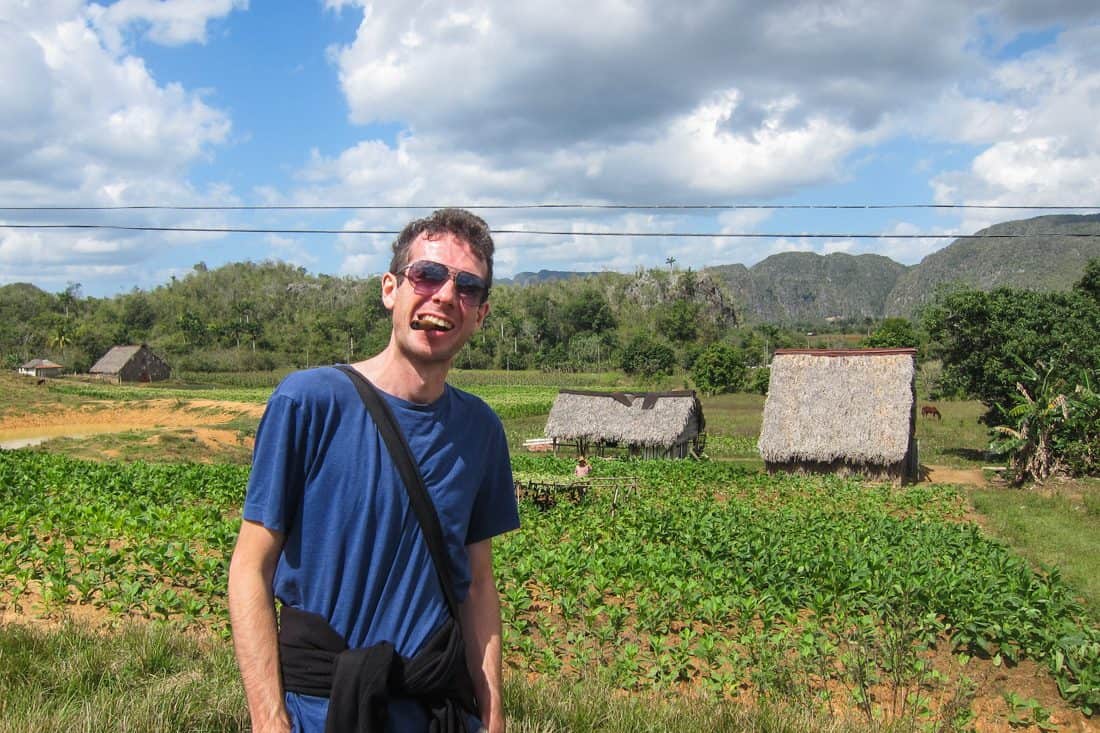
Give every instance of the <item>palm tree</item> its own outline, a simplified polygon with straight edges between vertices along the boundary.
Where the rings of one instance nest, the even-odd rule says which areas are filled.
[[[59,350],[61,354],[61,358],[64,362],[65,354],[65,347],[71,344],[71,338],[68,332],[67,325],[58,325],[49,339],[50,346]]]

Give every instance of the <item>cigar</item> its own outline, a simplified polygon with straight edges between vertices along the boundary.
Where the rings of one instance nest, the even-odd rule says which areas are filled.
[[[436,324],[425,320],[416,319],[411,323],[411,327],[413,330],[436,331],[447,331],[451,329],[447,328],[443,328]]]

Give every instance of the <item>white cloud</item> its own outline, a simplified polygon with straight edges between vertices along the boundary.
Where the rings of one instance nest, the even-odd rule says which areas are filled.
[[[231,126],[227,116],[177,84],[158,85],[140,58],[112,49],[78,2],[35,3],[37,12],[13,13],[8,22],[0,25],[0,82],[14,93],[1,95],[0,110],[5,121],[0,137],[0,196],[9,205],[113,205],[158,202],[188,203],[204,196],[186,180],[189,167],[227,139]],[[73,265],[110,262],[109,268],[137,267],[150,254],[133,234],[105,231],[87,235],[66,231],[37,233],[37,254],[30,254],[26,237],[5,229],[0,238],[3,253],[20,252],[21,261],[38,262],[38,279],[55,281],[70,276]],[[218,14],[212,3],[134,3],[123,0],[104,11],[134,21],[148,10],[153,27]],[[186,215],[163,213],[142,218],[141,223],[161,225],[186,222]],[[37,221],[41,215],[19,215],[5,211],[6,223]],[[122,223],[140,223],[132,214],[115,218]],[[193,243],[195,235],[176,235],[176,241]],[[228,200],[226,191],[213,186],[209,192]],[[96,222],[96,215],[88,213],[81,221]],[[90,9],[90,17],[104,10]],[[9,268],[16,261],[4,257]]]
[[[479,2],[457,17],[442,0],[385,7],[367,3],[355,42],[333,51],[354,122],[402,120],[417,134],[431,134],[459,147],[504,154],[521,146],[543,150],[657,135],[668,123],[735,87],[741,91],[744,110],[734,121],[735,132],[753,133],[755,115],[794,95],[800,104],[786,111],[786,124],[799,129],[810,115],[859,130],[873,130],[888,112],[972,65],[963,50],[973,19],[968,10],[946,3],[868,3],[861,0],[822,7],[805,3],[738,2],[671,6],[657,1],[627,4],[614,0],[562,4]]]
[[[248,0],[175,0],[168,2],[161,0],[117,0],[109,5],[92,4],[88,6],[87,15],[92,25],[98,29],[106,44],[116,51],[122,47],[126,30],[135,29],[155,43],[171,46],[176,46],[191,43],[202,43],[206,42],[208,24],[213,20],[222,18],[234,10],[243,10],[248,8]]]
[[[1008,205],[1093,205],[1100,201],[1100,89],[1100,24],[1065,31],[1054,48],[1037,50],[999,67],[991,78],[991,92],[997,100],[973,103],[961,116],[980,117],[982,122],[962,126],[962,139],[986,144],[967,169],[945,172],[932,179],[937,201]],[[996,215],[978,214],[967,216],[966,229],[989,226]],[[983,109],[980,115],[973,114],[975,109]]]
[[[807,197],[828,202],[838,181],[853,200],[931,190],[936,201],[974,203],[1095,203],[1100,200],[1100,14],[1093,0],[979,0],[869,0],[691,3],[609,0],[517,3],[492,0],[379,3],[362,0],[323,0],[320,6],[354,25],[354,39],[327,50],[352,124],[394,123],[342,149],[325,137],[314,152],[279,150],[280,162],[306,159],[293,180],[257,184],[250,194],[267,203],[484,204],[539,203],[763,203]],[[219,22],[248,5],[244,0],[123,0],[88,5],[75,0],[4,3],[0,28],[0,199],[13,205],[39,202],[109,204],[238,200],[233,190],[190,182],[197,163],[218,165],[218,151],[231,143],[251,153],[270,138],[262,122],[248,118],[257,135],[232,141],[229,115],[193,89],[157,82],[138,53],[143,44],[204,43],[227,26]],[[947,243],[943,240],[593,238],[582,231],[757,231],[826,232],[838,218],[810,221],[785,212],[727,212],[720,216],[626,211],[484,211],[494,227],[563,230],[563,236],[498,236],[498,273],[537,269],[635,269],[675,257],[681,267],[755,261],[782,250],[877,252],[909,263]],[[148,240],[171,247],[211,239],[193,235],[142,237],[104,232],[82,237],[37,233],[41,253],[30,254],[29,233],[1,230],[0,252],[8,279],[18,251],[56,279],[69,261],[139,269],[150,254],[132,243]],[[267,252],[326,271],[365,274],[386,268],[392,235],[266,240]],[[420,209],[328,214],[329,224],[294,214],[297,227],[398,229]],[[225,223],[223,215],[162,213],[142,215],[142,223]],[[967,232],[1006,214],[972,212],[949,228]],[[875,231],[852,213],[836,231]],[[884,231],[902,234],[926,230],[904,222],[886,222]]]

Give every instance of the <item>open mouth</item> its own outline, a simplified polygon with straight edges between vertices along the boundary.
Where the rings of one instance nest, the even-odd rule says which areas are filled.
[[[423,315],[412,321],[411,328],[415,330],[434,331],[449,331],[454,328],[454,324],[441,318],[431,315]]]

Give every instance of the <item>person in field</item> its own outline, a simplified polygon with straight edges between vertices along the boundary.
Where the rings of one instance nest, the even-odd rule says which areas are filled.
[[[494,244],[485,221],[464,210],[444,209],[409,224],[394,243],[390,271],[382,277],[382,299],[392,318],[391,337],[383,352],[350,366],[380,390],[410,448],[440,520],[460,618],[454,622],[405,486],[350,376],[331,366],[288,375],[272,395],[258,430],[240,531],[230,565],[229,606],[235,649],[254,731],[325,731],[344,730],[352,720],[357,731],[485,730],[498,733],[506,728],[501,699],[501,618],[491,561],[491,538],[520,526],[506,440],[500,420],[483,401],[445,383],[454,357],[488,315]],[[358,704],[364,689],[378,690],[384,691],[381,704]],[[378,666],[378,653],[397,653],[387,667]],[[347,648],[334,657],[313,650]],[[430,669],[429,684],[414,670]]]
[[[580,477],[587,477],[591,471],[591,467],[585,456],[582,456],[578,458],[575,470],[575,476]]]

